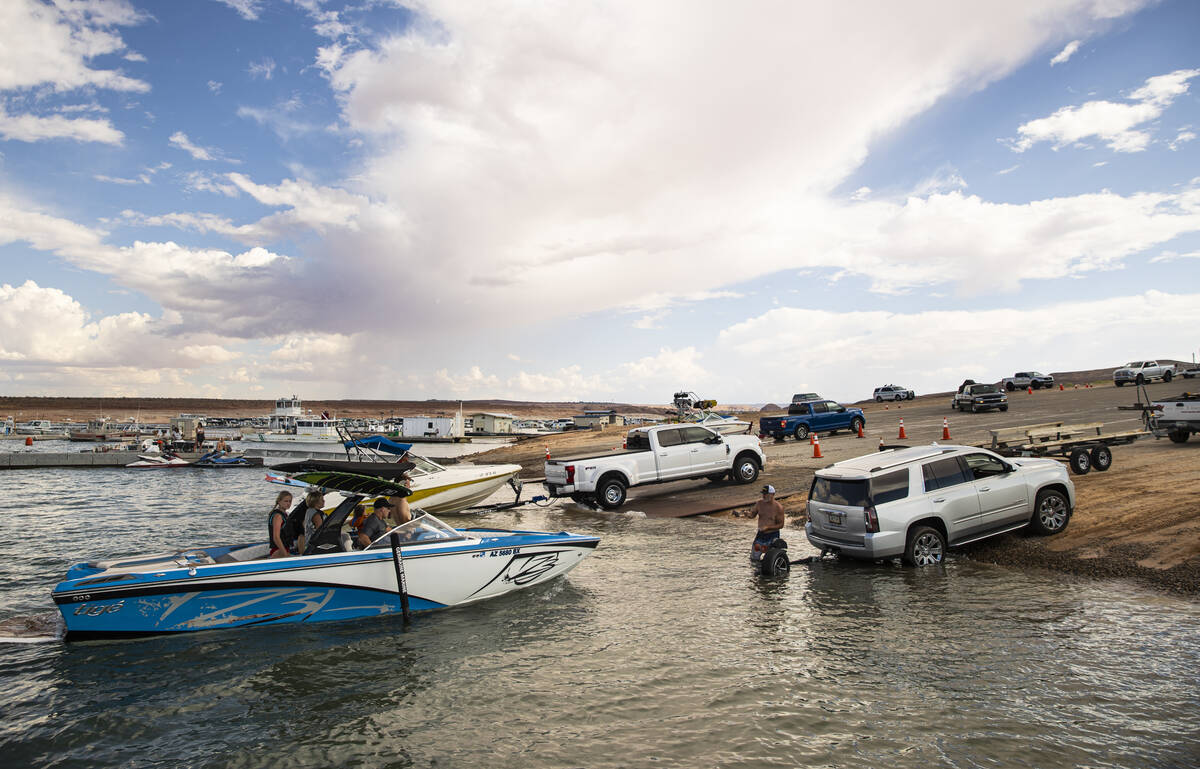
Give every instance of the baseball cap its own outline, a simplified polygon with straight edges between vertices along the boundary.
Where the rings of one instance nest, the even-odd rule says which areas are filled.
[[[776,492],[774,485],[767,484],[762,487],[761,493],[766,494],[775,494]]]
[[[385,497],[380,497],[375,500],[374,505],[375,509],[384,508],[389,508],[393,507],[392,503]]]

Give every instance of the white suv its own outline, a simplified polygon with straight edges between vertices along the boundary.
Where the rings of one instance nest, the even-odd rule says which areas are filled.
[[[982,448],[937,445],[885,451],[839,462],[817,471],[810,490],[805,531],[810,544],[822,550],[865,559],[900,557],[910,565],[922,566],[940,563],[948,546],[956,546],[1028,526],[1041,535],[1057,534],[1066,528],[1075,504],[1075,489],[1064,466],[1051,458],[1004,458]]]
[[[898,385],[890,384],[876,388],[873,392],[873,397],[876,402],[881,402],[885,400],[912,400],[916,397],[914,392]]]

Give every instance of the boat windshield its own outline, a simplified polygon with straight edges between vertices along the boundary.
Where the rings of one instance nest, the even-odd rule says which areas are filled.
[[[444,468],[429,460],[409,452],[406,459],[414,464],[414,468],[410,472],[414,474],[429,474],[439,472],[444,470]]]
[[[457,530],[429,514],[425,513],[414,519],[394,527],[371,544],[371,548],[386,547],[390,545],[390,535],[393,531],[398,534],[402,543],[421,542],[440,540],[462,539],[463,537]]]

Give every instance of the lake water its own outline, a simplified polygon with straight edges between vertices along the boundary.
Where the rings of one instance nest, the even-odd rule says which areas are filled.
[[[605,767],[678,766],[763,767],[1195,767],[1200,755],[1200,604],[1116,583],[1082,581],[1048,572],[1010,570],[953,557],[944,568],[920,570],[829,561],[796,568],[788,579],[762,580],[747,565],[750,529],[725,520],[657,519],[556,506],[533,506],[452,521],[599,534],[601,547],[564,579],[476,606],[418,616],[407,633],[396,618],[87,643],[6,643],[0,646],[0,745],[6,766],[76,767],[227,766]],[[0,472],[0,494],[10,502],[0,521],[0,625],[55,627],[50,591],[72,561],[263,537],[273,491],[255,470],[203,471],[45,470]],[[796,554],[810,552],[793,533]]]

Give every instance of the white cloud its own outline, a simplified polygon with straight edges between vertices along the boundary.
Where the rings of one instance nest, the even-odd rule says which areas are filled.
[[[223,86],[222,82],[213,80],[207,80],[207,86],[210,91],[215,94],[220,93]]]
[[[1067,62],[1080,47],[1081,40],[1074,40],[1066,44],[1067,45],[1049,61],[1051,66]]]
[[[996,172],[997,175],[1006,175],[1013,172],[1020,168],[1020,164],[1015,164],[1015,165],[1002,169]]]
[[[1191,126],[1186,126],[1180,129],[1175,139],[1168,143],[1169,150],[1177,151],[1184,143],[1195,140],[1198,135],[1193,131],[1189,130]]]
[[[213,161],[218,159],[219,153],[215,150],[199,146],[193,143],[185,133],[181,131],[177,131],[169,137],[169,144],[183,150],[192,156],[194,159],[204,161]]]
[[[1200,251],[1195,251],[1181,254],[1171,250],[1165,250],[1158,255],[1150,259],[1148,263],[1162,263],[1175,261],[1185,259],[1200,259]]]
[[[250,20],[257,20],[261,11],[261,4],[259,0],[216,0],[229,7],[238,13],[243,19]]]
[[[31,142],[53,139],[65,139],[82,142],[92,142],[119,145],[123,142],[124,134],[115,128],[109,119],[79,118],[68,118],[58,114],[46,116],[27,114],[10,115],[5,110],[3,104],[0,104],[0,136],[7,140]]]
[[[719,392],[715,397],[757,401],[776,400],[799,388],[795,371],[804,370],[804,386],[845,401],[867,398],[874,386],[895,380],[921,393],[949,391],[965,378],[994,382],[1014,371],[1031,368],[1047,372],[1089,369],[1145,355],[1146,339],[1153,339],[1158,354],[1182,356],[1195,345],[1193,330],[1200,326],[1200,294],[1175,294],[1153,291],[1141,295],[1085,301],[1066,301],[1042,307],[1039,311],[1056,322],[1030,324],[1027,308],[980,311],[916,311],[909,313],[870,311],[834,312],[780,307],[724,330],[708,357],[721,360],[728,370],[751,370],[754,376],[724,383],[733,393]],[[818,365],[836,359],[838,366]],[[1161,318],[1170,316],[1172,323],[1164,325]]]
[[[265,80],[271,80],[277,65],[274,60],[269,57],[264,57],[263,59],[250,63],[247,68],[247,72],[254,78],[261,78]]]
[[[1007,142],[1015,152],[1023,152],[1040,142],[1051,142],[1055,150],[1094,137],[1106,142],[1109,148],[1117,152],[1137,152],[1146,149],[1151,139],[1149,124],[1160,117],[1176,98],[1188,91],[1189,81],[1200,74],[1200,69],[1181,70],[1147,79],[1144,85],[1130,94],[1131,103],[1122,103],[1100,100],[1089,101],[1077,107],[1062,107],[1050,116],[1033,120],[1018,127],[1020,138]]]

